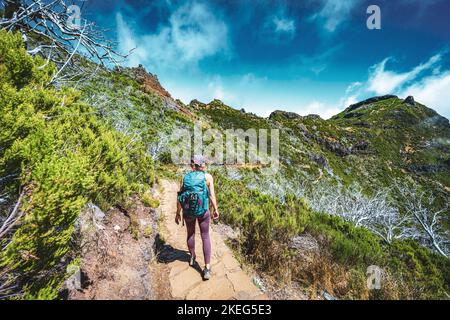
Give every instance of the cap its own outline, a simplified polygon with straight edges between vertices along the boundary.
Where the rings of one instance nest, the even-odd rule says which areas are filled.
[[[200,166],[206,163],[206,158],[202,155],[194,155],[191,160],[191,163],[196,165]]]

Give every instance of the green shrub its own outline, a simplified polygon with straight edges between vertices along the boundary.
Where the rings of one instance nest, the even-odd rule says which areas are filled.
[[[68,254],[75,222],[81,210],[89,200],[105,209],[123,200],[132,193],[145,190],[144,184],[153,181],[152,162],[145,154],[145,149],[135,142],[105,125],[95,114],[95,110],[79,101],[80,93],[70,89],[57,90],[47,85],[56,68],[38,57],[32,58],[26,53],[20,36],[0,31],[0,137],[0,176],[18,172],[19,178],[8,183],[5,188],[12,194],[25,193],[20,208],[24,216],[11,238],[2,240],[2,245],[10,242],[6,249],[0,253],[0,268],[7,270],[10,277],[15,277],[24,298],[54,298],[65,273],[59,270],[61,259]]]
[[[382,258],[382,249],[380,243],[380,239],[366,229],[355,227],[352,223],[344,221],[341,217],[331,216],[327,214],[315,213],[308,225],[307,231],[318,236],[325,236],[329,243],[332,252],[336,260],[344,264],[360,265],[364,264],[368,266],[372,264],[380,263]]]
[[[450,289],[450,259],[444,257],[435,253],[411,240],[405,241],[397,241],[393,242],[388,251],[389,257],[387,264],[389,268],[393,273],[397,274],[402,283],[407,286],[410,291],[405,293],[409,298],[420,299],[437,299],[435,298],[446,299]]]
[[[155,208],[159,207],[160,203],[158,199],[154,198],[152,195],[147,192],[146,192],[142,194],[140,198],[144,205],[151,208]]]

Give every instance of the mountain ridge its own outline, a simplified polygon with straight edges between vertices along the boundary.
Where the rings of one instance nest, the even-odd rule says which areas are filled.
[[[191,100],[187,105],[177,99],[174,99],[170,93],[161,85],[157,76],[149,72],[141,65],[129,69],[133,72],[133,78],[140,83],[143,84],[143,91],[149,90],[155,93],[164,99],[168,98],[182,111],[186,106],[196,109],[207,108],[211,106],[224,106],[237,110],[239,110],[231,106],[227,105],[219,99],[215,98],[208,102],[202,102],[196,99]],[[396,95],[388,94],[386,95],[374,96],[348,106],[344,110],[333,116],[327,120],[337,118],[342,114],[348,114],[362,107],[370,105],[374,103],[395,98],[411,106],[425,106],[419,103],[417,105],[413,96],[409,96],[403,99],[400,98]],[[321,118],[320,115],[314,114],[310,114],[303,116],[297,113],[279,109],[274,111],[267,117],[263,117],[253,114],[258,117],[271,119],[277,115],[282,115],[289,119],[316,118]],[[432,109],[438,116],[448,120],[447,118],[439,114],[433,109]],[[244,108],[240,108],[239,111],[246,113]]]

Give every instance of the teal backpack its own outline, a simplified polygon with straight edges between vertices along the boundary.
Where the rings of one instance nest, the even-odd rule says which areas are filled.
[[[201,171],[192,171],[184,176],[182,190],[178,194],[178,200],[182,206],[184,216],[200,217],[199,218],[203,217],[208,209],[209,205],[209,193],[208,188],[206,183],[205,172]]]

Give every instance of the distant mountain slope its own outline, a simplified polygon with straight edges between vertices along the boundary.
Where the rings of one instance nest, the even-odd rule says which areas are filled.
[[[372,188],[389,186],[394,178],[418,176],[424,184],[430,184],[442,189],[450,187],[450,126],[447,119],[439,115],[435,111],[417,103],[410,104],[394,96],[388,96],[381,99],[372,99],[350,107],[330,120],[324,120],[314,115],[303,117],[291,112],[275,111],[266,119],[233,109],[216,100],[208,104],[190,103],[191,108],[205,115],[214,123],[223,128],[282,128],[281,143],[283,144],[282,161],[287,171],[294,170],[310,174],[312,168],[325,168],[330,173],[329,178],[333,178],[347,185],[356,182]],[[306,171],[305,164],[310,167]]]

